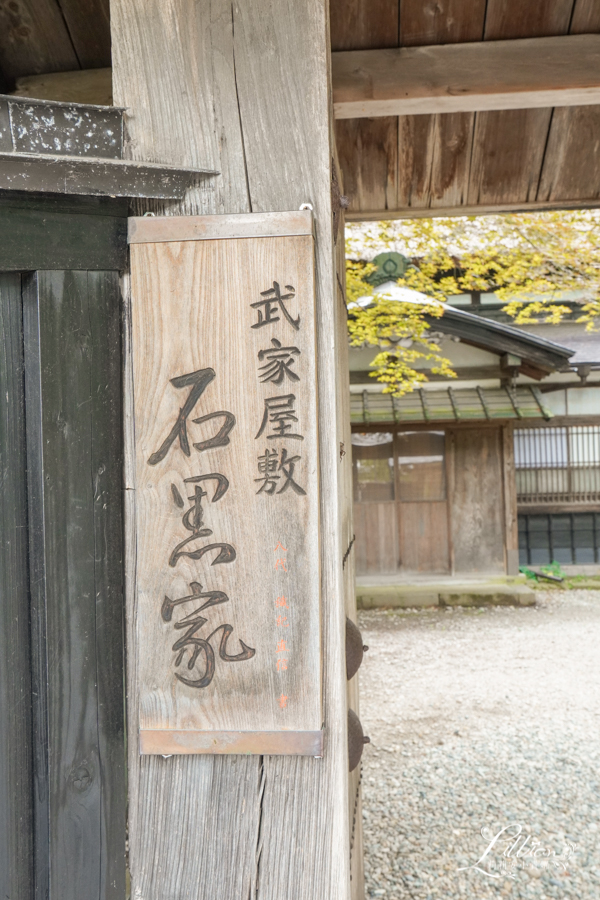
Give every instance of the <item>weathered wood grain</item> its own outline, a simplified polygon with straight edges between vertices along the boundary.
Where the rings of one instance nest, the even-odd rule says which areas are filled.
[[[551,109],[481,112],[476,115],[467,201],[469,205],[481,204],[524,203],[536,199],[545,146],[545,141],[552,113]]]
[[[239,213],[251,211],[247,182],[240,116],[238,105],[234,54],[232,9],[229,0],[218,0],[194,5],[191,12],[180,0],[174,0],[166,5],[156,1],[127,3],[111,0],[111,17],[114,103],[129,109],[126,119],[128,136],[124,149],[124,157],[147,161],[163,161],[174,165],[197,166],[205,163],[220,174],[209,183],[187,193],[184,205],[156,203],[151,208],[158,212],[165,209],[193,214]]]
[[[24,374],[21,293],[21,275],[3,273],[0,277],[0,395],[2,399],[0,418],[0,476],[2,483],[2,502],[0,506],[0,723],[0,897],[30,899],[33,888],[33,847],[32,832],[33,818],[31,728],[31,686],[30,663],[26,468]]]
[[[132,884],[143,900],[178,895],[200,898],[210,885],[226,896],[246,896],[255,877],[262,780],[260,763],[256,758],[176,757],[166,759],[139,756],[136,667],[137,599],[135,587],[136,550],[135,515],[135,460],[129,279],[126,275],[123,285],[126,308],[125,351],[125,489],[128,680],[128,755],[130,864]],[[161,24],[162,3],[115,3],[111,3],[114,100],[129,107],[134,114],[128,123],[129,140],[124,154],[135,158],[194,163],[208,159],[223,175],[211,181],[210,190],[189,192],[185,204],[169,204],[173,211],[204,215],[220,212],[241,213],[250,211],[235,82],[231,4],[225,1],[193,6],[193,18],[179,6],[172,13],[186,24],[175,33]],[[162,60],[164,65],[146,65],[146,59]],[[159,213],[166,205],[155,202],[151,207]]]
[[[340,176],[344,183],[344,191],[353,209],[373,208],[384,209],[397,207],[397,160],[398,126],[396,117],[371,121],[336,121],[335,130]],[[396,47],[399,39],[399,0],[330,0],[330,42],[333,51]],[[342,268],[341,279],[346,278]]]
[[[123,665],[123,643],[120,474],[121,470],[119,300],[117,272],[38,272],[29,282],[24,302],[29,516],[34,693],[34,726],[36,802],[36,885],[51,898],[93,897],[99,900],[122,897],[125,887],[125,798],[123,698],[119,675]]]
[[[471,160],[474,113],[455,113],[445,115],[423,116],[404,116],[399,118],[398,163],[398,208],[409,207],[416,210],[435,207],[443,208],[461,206],[466,200],[468,174]]]
[[[17,79],[13,96],[106,106],[112,106],[112,71],[110,67],[99,68],[21,77]]]
[[[488,0],[486,9],[484,39],[492,41],[547,35],[562,35],[568,33],[573,4],[573,0],[547,0],[543,3],[532,2],[516,3],[512,0]]]
[[[593,106],[571,109],[557,109],[553,112],[548,139],[537,195],[538,201],[545,202],[572,200],[577,206],[577,201],[585,200],[592,201],[600,196],[600,144],[598,137],[600,126],[600,106]]]
[[[400,46],[423,46],[461,42],[477,41],[482,40],[486,7],[486,0],[439,0],[434,4],[427,4],[419,0],[400,0]]]
[[[475,124],[473,158],[469,182],[467,204],[523,202],[536,199],[537,191],[550,123],[551,109],[543,110],[520,110],[477,113]],[[569,0],[554,0],[544,4],[528,3],[515,6],[507,0],[492,0],[487,4],[484,41],[501,41],[520,38],[562,35],[567,34],[573,3]]]
[[[405,217],[414,209],[416,216],[431,208],[433,215],[451,215],[458,209],[467,214],[524,209],[541,209],[553,200],[563,207],[593,205],[598,192],[594,180],[589,185],[589,174],[597,171],[595,139],[589,135],[596,128],[594,107],[555,110],[550,121],[549,112],[515,112],[515,117],[501,112],[455,114],[454,122],[449,115],[400,117],[397,150],[392,139],[383,142],[366,121],[359,126],[352,120],[336,126],[340,143],[340,153],[347,185],[357,183],[356,170],[368,187],[369,206],[361,199],[360,181],[349,214],[349,220]],[[442,0],[433,7],[404,0],[400,5],[400,43],[401,47],[468,42],[507,41],[574,34],[589,35],[600,28],[594,5],[585,0],[558,0],[545,4],[523,4],[517,7],[505,0],[493,0],[475,5],[464,0]],[[394,159],[398,159],[398,203],[395,211],[389,202],[390,172]],[[377,43],[334,44],[336,49],[377,49]],[[367,182],[370,172],[379,172],[378,181]],[[360,142],[360,159],[354,147]],[[586,139],[576,139],[580,129]],[[335,14],[342,19],[341,7]]]
[[[253,757],[176,756],[166,759],[139,755],[139,695],[136,688],[137,627],[135,466],[133,368],[130,276],[126,271],[121,282],[125,305],[124,324],[124,423],[125,461],[124,469],[125,560],[127,671],[127,701],[128,721],[134,725],[128,729],[129,840],[130,844],[129,865],[133,883],[138,885],[140,896],[163,898],[180,889],[182,878],[180,867],[185,863],[184,882],[200,897],[198,884],[214,884],[226,896],[244,896],[255,878],[257,842],[260,824],[262,785],[262,764]],[[227,844],[221,839],[224,833],[233,836]],[[164,829],[165,818],[172,823],[172,829]],[[165,860],[165,865],[156,867],[155,860]],[[216,840],[207,839],[212,833]]]
[[[356,503],[354,511],[356,541],[355,548],[356,570],[359,575],[374,574],[378,575],[397,573],[399,566],[399,543],[395,500],[386,502],[370,502]]]
[[[592,33],[597,33],[600,29],[600,7],[595,0],[575,0],[570,25],[569,33],[573,34]]]
[[[431,183],[433,173],[433,157],[437,143],[437,126],[439,117],[423,115],[425,116],[406,116],[398,118],[398,208],[430,207]],[[365,209],[373,209],[377,207],[365,207]],[[354,212],[351,208],[350,215]]]
[[[346,262],[344,232],[344,212],[340,210],[340,226],[335,241],[335,256],[338,314],[336,326],[337,368],[339,375],[337,390],[337,426],[340,439],[338,465],[340,473],[339,513],[342,524],[341,540],[343,583],[346,616],[356,623],[355,551],[356,541],[353,503],[353,472],[350,415],[349,366],[348,357],[346,287]],[[350,892],[352,900],[364,900],[364,877],[363,832],[361,796],[361,766],[349,774],[348,783],[348,817],[350,845]],[[358,673],[347,684],[347,707],[360,714]],[[335,146],[334,165],[341,190],[346,190]]]
[[[372,48],[393,47],[398,46],[399,30],[398,26],[399,16],[399,0],[330,0],[330,21],[331,47],[333,51]]]
[[[310,210],[300,210],[296,212],[230,215],[226,217],[206,216],[157,217],[131,217],[128,221],[128,240],[130,244],[227,239],[269,237],[313,234],[313,222]]]
[[[109,9],[109,0],[60,0],[60,9],[65,21],[81,69],[90,69],[110,66],[111,58]]]
[[[382,117],[377,119],[364,119],[338,120],[335,125],[335,130],[341,167],[344,174],[344,189],[350,201],[350,210],[377,209],[382,211],[398,208],[398,188],[397,183],[398,119],[394,117]]]
[[[322,550],[324,681],[324,719],[327,733],[323,760],[277,758],[199,757],[138,759],[136,734],[130,732],[130,834],[133,890],[144,900],[172,897],[248,896],[250,890],[265,900],[348,896],[347,752],[345,726],[344,618],[338,505],[341,488],[338,473],[339,438],[331,424],[336,421],[336,284],[333,263],[327,9],[321,0],[300,4],[260,0],[233,7],[225,1],[194,5],[192,14],[182,3],[111,2],[115,100],[130,108],[128,152],[138,158],[212,160],[222,173],[208,189],[191,191],[184,204],[154,204],[155,210],[204,214],[295,209],[309,201],[315,208],[317,243],[317,294]],[[135,616],[135,599],[131,593],[128,602],[130,655],[136,653],[131,624]],[[129,671],[130,709],[136,714],[135,682]],[[301,847],[315,848],[315,854],[297,852]],[[294,804],[293,829],[288,810]],[[129,553],[135,549],[130,529]]]
[[[428,502],[403,502],[398,504],[400,566],[403,571],[423,573],[429,572],[440,573],[449,573],[448,517],[446,501],[430,501]]]
[[[504,512],[505,524],[504,529],[506,564],[506,575],[517,575],[519,571],[519,546],[517,497],[514,446],[514,434],[512,425],[504,425],[502,429],[502,459],[504,499]]]
[[[451,215],[458,209],[467,214],[524,209],[540,209],[553,200],[563,207],[593,205],[598,192],[593,176],[590,188],[589,175],[597,171],[596,142],[591,135],[597,125],[594,105],[589,110],[557,108],[549,121],[545,112],[516,113],[515,117],[495,113],[400,117],[398,146],[392,133],[391,117],[385,135],[376,120],[338,122],[336,128],[346,185],[351,198],[350,220],[402,217],[431,208],[434,215]],[[515,5],[507,0],[472,3],[465,0],[441,0],[435,6],[404,0],[400,4],[400,47],[418,47],[465,42],[496,42],[570,35],[594,36],[600,28],[597,5],[586,0],[554,0],[550,3]],[[374,38],[359,35],[348,6],[340,2],[335,7],[336,22],[343,23],[332,45],[335,50],[377,49],[394,45],[382,42],[386,26],[379,16]],[[390,174],[397,159],[398,171],[396,183]],[[396,210],[390,199],[397,188],[398,198]],[[474,139],[472,173],[470,177],[471,149]],[[576,138],[580,129],[586,140]],[[396,13],[388,11],[388,22]]]
[[[436,46],[335,52],[332,56],[334,113],[339,120],[384,116],[586,105],[597,103],[600,93],[598,66],[600,59],[600,35],[581,34],[522,39],[450,44]]]
[[[10,79],[22,76],[54,71],[67,71],[80,68],[79,62],[57,0],[23,0],[12,8],[9,4],[3,4],[0,8],[0,56],[3,74]]]
[[[286,821],[289,795],[275,786],[285,780],[289,761],[281,757],[265,758],[266,781],[261,832],[263,844],[259,884],[265,898],[287,896],[291,899],[324,895],[345,897],[348,892],[347,746],[346,732],[345,629],[342,558],[345,548],[339,508],[347,503],[339,473],[339,409],[336,396],[340,386],[338,321],[341,314],[335,269],[331,179],[333,160],[331,125],[327,3],[315,0],[300,5],[291,0],[263,0],[255,4],[240,4],[235,19],[236,67],[250,194],[254,211],[293,208],[310,201],[314,206],[316,224],[317,294],[317,363],[319,379],[319,450],[321,489],[321,594],[324,599],[322,626],[325,745],[323,762],[308,759],[296,764],[295,798],[314,792],[314,803],[298,806],[295,833],[285,830],[286,861],[283,866],[275,848],[283,838],[281,823]],[[272,137],[286,134],[292,120],[294,124],[295,157],[286,146],[274,157]],[[319,853],[310,869],[293,848],[317,842],[316,833],[322,835]]]
[[[452,433],[453,455],[453,469],[449,497],[453,552],[453,573],[478,572],[488,574],[505,574],[502,461],[500,428],[480,429],[454,429]]]
[[[319,732],[322,721],[320,674],[319,497],[317,447],[313,237],[308,235],[208,240],[131,245],[135,419],[137,466],[137,568],[140,719],[143,752],[169,752],[158,744],[160,730],[172,747],[168,732],[191,732],[182,747],[193,748],[193,732],[212,732],[213,752],[240,752],[239,739],[219,738],[214,732],[247,733],[252,752],[275,752],[271,732],[286,731],[288,752],[315,752],[292,739],[296,733]],[[201,640],[220,627],[233,628],[224,656],[219,652],[210,683],[196,686],[210,673],[209,648],[192,664],[193,643],[182,653],[173,644],[185,634],[172,630],[209,600],[220,605],[203,613],[206,627],[194,633]],[[164,444],[193,386],[176,391],[173,380],[194,372],[205,372],[206,387],[191,409],[186,424],[189,445],[186,453],[178,436]],[[253,309],[276,282],[287,300]],[[197,443],[211,440],[225,426],[228,431],[221,444],[204,449]],[[217,541],[217,549],[198,561],[187,556]],[[160,614],[166,595],[174,601],[187,596],[188,602]],[[221,473],[222,485],[213,478],[195,488],[193,478],[208,473]],[[223,550],[236,554],[230,565],[213,568]],[[230,411],[203,425],[193,423],[217,410]],[[283,369],[267,354],[287,349]],[[251,656],[227,665],[222,659],[242,652]],[[146,749],[145,732],[152,732],[152,744]],[[266,733],[263,751],[257,733]],[[225,234],[227,218],[218,221]],[[221,633],[213,641],[215,656]],[[290,214],[292,229],[299,216]],[[202,601],[188,599],[202,593]]]

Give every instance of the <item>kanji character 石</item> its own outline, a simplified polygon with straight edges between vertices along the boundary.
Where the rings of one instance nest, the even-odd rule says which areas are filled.
[[[149,457],[148,464],[154,466],[164,459],[173,442],[178,438],[180,447],[186,456],[191,456],[187,431],[187,420],[206,388],[215,377],[215,371],[211,368],[207,368],[171,379],[170,382],[175,388],[180,389],[187,387],[191,389],[183,405],[171,430],[157,451]],[[200,452],[209,449],[229,444],[229,434],[236,422],[234,415],[228,411],[220,410],[193,420],[197,424],[201,424],[214,418],[223,417],[225,421],[216,435],[206,440],[193,444],[194,448]]]

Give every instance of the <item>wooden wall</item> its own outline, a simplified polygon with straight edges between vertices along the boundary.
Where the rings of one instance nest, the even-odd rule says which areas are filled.
[[[518,575],[518,532],[512,425],[491,424],[474,427],[446,428],[446,458],[447,500],[425,500],[410,502],[397,500],[355,502],[356,568],[358,576],[429,574]]]
[[[461,207],[487,209],[502,205],[594,200],[600,199],[600,106],[566,108],[492,111],[336,121],[338,148],[352,218],[371,213],[371,218],[383,218],[388,211],[420,212]],[[331,0],[331,37],[333,50],[373,49],[599,32],[600,28],[600,5],[590,0],[439,0],[434,4],[410,0]]]
[[[399,549],[397,519],[397,502],[393,501],[355,503],[354,514],[356,537],[356,570],[358,575],[377,575],[392,574],[398,571],[399,563]]]
[[[448,509],[447,500],[440,501],[404,502],[398,503],[399,533],[400,540],[399,552],[402,571],[409,572],[445,574],[449,573]]]

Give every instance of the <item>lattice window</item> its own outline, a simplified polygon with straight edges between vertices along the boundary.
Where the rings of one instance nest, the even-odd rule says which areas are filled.
[[[544,565],[555,561],[563,565],[592,565],[600,563],[600,512],[589,513],[535,514],[519,514],[519,559],[521,565]]]
[[[570,426],[521,429],[515,430],[514,439],[518,507],[548,505],[560,503],[600,503],[600,426]]]

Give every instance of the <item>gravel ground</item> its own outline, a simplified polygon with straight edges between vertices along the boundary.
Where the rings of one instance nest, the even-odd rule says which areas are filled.
[[[600,900],[600,591],[539,592],[537,607],[521,609],[372,611],[359,614],[363,637],[370,648],[361,669],[361,720],[372,741],[363,754],[363,795],[366,897],[483,900],[495,897]],[[512,828],[497,839],[476,870],[475,865],[499,831]],[[522,836],[509,857],[503,851],[514,845],[519,825]],[[538,851],[536,857],[526,855],[531,847]]]

